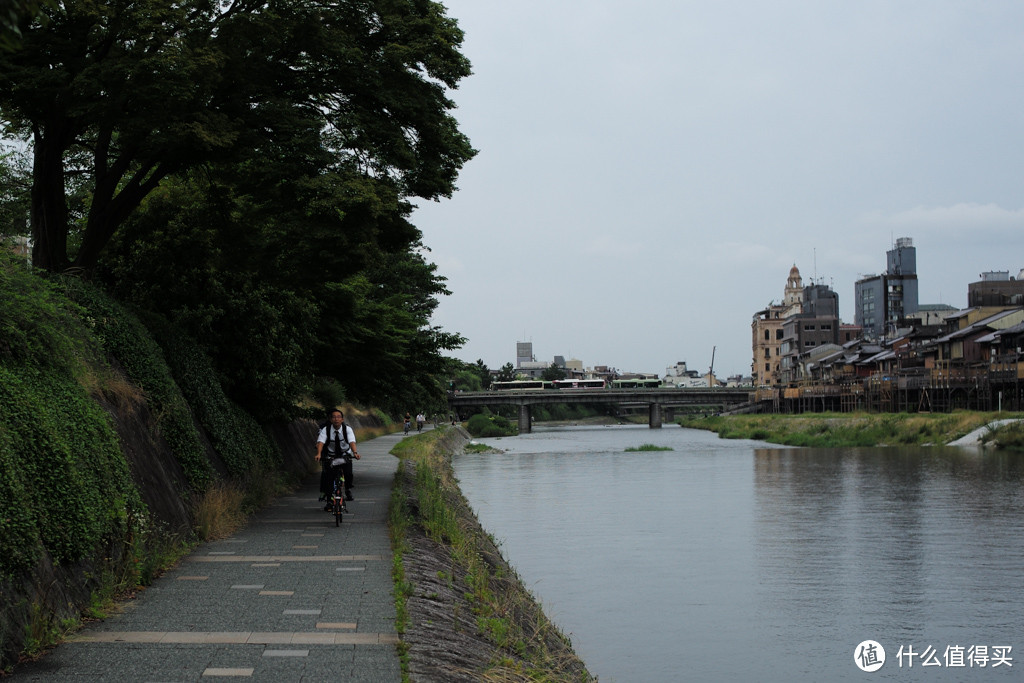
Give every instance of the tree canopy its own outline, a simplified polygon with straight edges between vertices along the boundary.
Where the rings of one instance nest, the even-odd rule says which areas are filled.
[[[553,363],[541,373],[541,379],[548,381],[554,381],[561,380],[566,378],[566,374],[565,370],[554,363]]]
[[[84,272],[103,279],[120,298],[168,317],[205,346],[234,396],[258,411],[275,411],[319,376],[337,377],[352,398],[383,406],[436,402],[449,363],[442,352],[462,345],[462,336],[429,325],[438,297],[448,293],[410,219],[413,198],[432,200],[452,195],[460,167],[476,153],[452,116],[448,91],[469,73],[469,63],[459,51],[463,35],[441,5],[427,0],[360,0],[342,3],[284,0],[271,3],[133,0],[71,0],[43,7],[43,19],[20,21],[21,48],[0,56],[0,119],[27,142],[32,158],[29,210],[36,265],[49,270]]]
[[[474,152],[451,115],[447,91],[469,73],[469,63],[459,51],[463,33],[438,3],[422,0],[364,0],[339,4],[314,0],[282,0],[272,3],[140,0],[69,1],[43,6],[43,18],[20,16],[21,48],[0,56],[0,113],[13,129],[31,141],[33,151],[32,224],[36,264],[49,270],[92,269],[109,240],[139,205],[169,175],[212,162],[241,159],[255,149],[287,156],[292,163],[352,172],[392,185],[398,195],[434,199],[451,194],[458,171]],[[78,207],[72,199],[84,189],[88,199]]]
[[[512,381],[516,379],[516,370],[511,362],[506,362],[499,370],[496,377],[497,381]]]

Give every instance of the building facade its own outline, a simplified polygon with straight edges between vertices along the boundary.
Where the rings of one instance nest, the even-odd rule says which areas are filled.
[[[1020,270],[1016,279],[1009,276],[1009,271],[993,271],[982,273],[978,282],[968,284],[968,306],[1015,306],[1024,305],[1024,270]]]
[[[754,314],[752,322],[752,349],[753,357],[751,369],[751,378],[753,386],[775,386],[781,383],[781,357],[780,353],[783,336],[783,323],[786,318],[802,311],[803,285],[799,270],[794,263],[791,269],[785,285],[782,304],[771,304],[765,309]]]
[[[916,267],[916,250],[910,237],[897,238],[894,248],[887,252],[887,269],[882,275],[870,275],[855,282],[854,323],[862,328],[866,339],[879,339],[893,335],[906,317],[917,312],[919,303],[918,286]]]
[[[780,368],[779,377],[780,383],[789,384],[802,379],[801,358],[814,353],[822,346],[840,344],[840,326],[838,294],[825,284],[813,284],[804,288],[801,311],[787,317],[783,322],[780,349]]]

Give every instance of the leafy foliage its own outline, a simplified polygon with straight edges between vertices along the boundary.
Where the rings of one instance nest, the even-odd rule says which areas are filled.
[[[136,492],[109,418],[90,397],[87,387],[94,378],[85,361],[98,358],[90,334],[77,317],[77,308],[66,305],[51,285],[38,279],[8,255],[0,253],[0,297],[5,303],[0,320],[0,535],[0,574],[6,577],[28,570],[39,560],[44,546],[59,565],[87,558],[105,546],[110,557],[117,554],[109,544],[138,532],[132,513],[146,513]]]
[[[230,401],[224,392],[209,360],[198,348],[196,344],[160,317],[152,314],[144,317],[145,322],[162,348],[178,385],[210,439],[212,445],[225,464],[231,476],[242,479],[253,473],[272,469],[280,463],[277,450],[252,416]]]
[[[24,17],[18,24],[23,48],[0,56],[0,111],[35,147],[33,209],[37,265],[60,272],[70,265],[91,271],[105,245],[142,201],[170,175],[211,163],[246,160],[255,149],[275,168],[289,164],[307,176],[307,169],[335,167],[394,186],[399,195],[433,199],[451,194],[459,167],[475,153],[448,113],[454,106],[445,93],[470,72],[468,62],[458,51],[463,34],[438,3],[421,0],[379,0],[329,4],[311,0],[286,0],[272,4],[206,3],[193,0],[171,5],[157,0],[94,2],[73,0],[45,6],[41,20]],[[89,202],[75,226],[70,198],[77,187],[85,188]],[[78,253],[68,255],[69,232],[80,230]]]
[[[358,183],[361,193],[355,198],[310,194],[310,186],[290,178],[277,183],[300,196],[287,204],[257,208],[260,186],[246,182],[230,187],[196,178],[167,181],[127,224],[100,273],[118,295],[145,310],[158,311],[204,345],[232,397],[257,414],[278,418],[320,377],[336,380],[343,396],[390,410],[435,406],[442,395],[441,378],[449,365],[441,352],[461,345],[463,338],[428,325],[439,295],[447,293],[434,265],[424,261],[418,246],[418,232],[405,221],[392,192],[377,184],[384,197],[371,198],[374,183]],[[312,208],[324,202],[338,202],[331,211]],[[233,178],[235,167],[222,169],[225,183]],[[323,228],[338,222],[336,237]],[[169,262],[168,253],[181,255]]]
[[[553,363],[549,367],[544,370],[541,375],[541,379],[548,381],[554,381],[564,379],[566,378],[566,373],[564,369]]]
[[[45,7],[45,20],[21,22],[24,49],[0,57],[0,112],[30,143],[34,156],[31,196],[36,264],[50,270],[97,271],[119,299],[160,314],[200,342],[233,400],[264,417],[281,417],[318,377],[333,377],[349,397],[391,410],[410,405],[437,406],[442,395],[441,377],[448,367],[442,353],[462,345],[463,337],[429,325],[438,297],[448,293],[434,266],[424,259],[420,233],[409,221],[412,197],[435,199],[451,195],[459,168],[476,153],[456,126],[447,92],[469,73],[469,63],[459,52],[463,34],[441,5],[427,0],[388,0],[327,4],[312,0],[286,0],[272,4],[212,4],[190,0],[171,6],[156,0],[102,3],[75,0]]]
[[[514,367],[510,361],[500,368],[496,378],[499,381],[513,381],[516,377],[516,372]]]
[[[491,380],[491,374],[489,368],[481,359],[477,359],[474,365],[470,366],[470,367],[478,376],[480,380],[480,385],[483,389],[489,387]]]
[[[460,391],[480,391],[483,387],[478,373],[472,367],[458,362],[458,368],[454,372],[451,388]]]
[[[470,434],[476,437],[484,438],[493,437],[512,436],[518,433],[518,429],[517,425],[501,415],[497,415],[486,413],[477,413],[469,418],[466,427]]]
[[[5,0],[0,5],[0,50],[9,51],[17,48],[21,38],[20,22],[38,14],[43,3],[36,0]]]
[[[0,145],[0,236],[20,236],[29,234],[31,171],[27,154],[12,147]]]
[[[816,447],[862,447],[903,444],[937,444],[949,442],[989,422],[991,415],[959,411],[951,414],[906,413],[888,414],[853,413],[802,415],[747,415],[702,417],[691,416],[678,419],[680,426],[714,431],[722,438],[756,439],[793,446]]]
[[[88,313],[87,320],[103,349],[121,363],[130,377],[146,394],[155,410],[161,415],[160,431],[181,464],[192,488],[203,491],[213,479],[213,472],[187,402],[173,378],[161,350],[138,319],[126,309],[96,287],[75,278],[65,277],[63,282],[70,297],[85,308]]]

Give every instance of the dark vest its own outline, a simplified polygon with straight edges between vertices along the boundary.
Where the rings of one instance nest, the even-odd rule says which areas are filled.
[[[328,458],[336,458],[341,457],[347,460],[351,460],[351,448],[348,441],[348,429],[347,424],[343,421],[336,433],[333,426],[330,422],[326,426],[327,432],[325,444],[325,448],[328,452],[327,454]],[[333,447],[333,453],[329,451]]]

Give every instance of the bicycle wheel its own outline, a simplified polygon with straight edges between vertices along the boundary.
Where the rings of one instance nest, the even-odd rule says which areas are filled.
[[[333,503],[334,507],[333,510],[335,519],[336,527],[339,526],[342,521],[342,504],[337,494],[335,494],[333,498]]]

